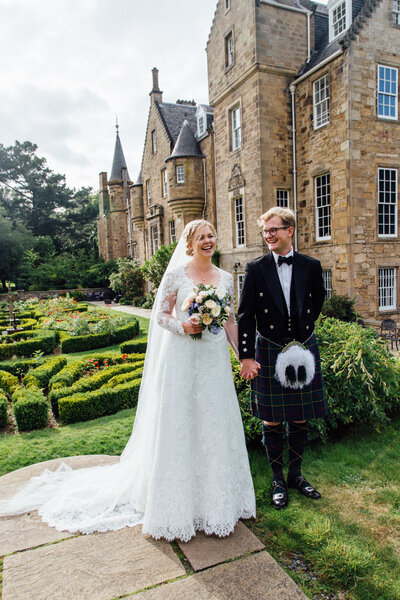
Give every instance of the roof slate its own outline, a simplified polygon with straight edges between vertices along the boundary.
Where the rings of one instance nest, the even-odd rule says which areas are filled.
[[[170,158],[186,157],[191,156],[203,156],[198,143],[192,131],[189,123],[187,119],[185,119],[178,137],[174,148]]]
[[[127,180],[130,181],[129,172],[128,174],[127,166],[122,147],[118,131],[117,130],[116,139],[114,153],[113,161],[111,171],[110,180],[123,180],[122,169],[126,168]]]
[[[184,104],[160,103],[155,102],[156,105],[169,135],[172,146],[174,146],[181,130],[182,125],[185,119],[188,121],[193,134],[195,134],[197,129],[197,124],[196,113],[197,107],[192,105]]]

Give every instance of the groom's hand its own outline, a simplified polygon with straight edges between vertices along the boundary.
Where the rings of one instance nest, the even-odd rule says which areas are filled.
[[[248,380],[252,380],[256,377],[261,366],[258,362],[251,358],[245,359],[240,360],[241,365],[241,369],[240,373],[241,377]]]

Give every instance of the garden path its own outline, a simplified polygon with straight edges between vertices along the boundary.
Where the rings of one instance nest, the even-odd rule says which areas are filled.
[[[144,317],[150,319],[151,313],[151,309],[146,309],[141,307],[137,307],[128,305],[110,304],[105,304],[104,301],[92,301],[87,303],[102,308],[110,308],[118,312],[122,312],[139,316]]]
[[[121,597],[142,600],[294,600],[307,600],[306,596],[268,553],[261,542],[241,521],[232,535],[225,539],[199,534],[188,543],[171,544],[163,540],[156,540],[141,534],[141,527],[125,528],[115,532],[99,533],[88,535],[72,535],[66,532],[59,532],[43,523],[36,512],[0,519],[0,556],[4,556],[2,600],[115,600]],[[22,484],[46,468],[53,470],[63,461],[75,468],[114,463],[119,459],[114,456],[77,456],[61,459],[57,459],[19,469],[0,478],[0,498],[11,497]]]

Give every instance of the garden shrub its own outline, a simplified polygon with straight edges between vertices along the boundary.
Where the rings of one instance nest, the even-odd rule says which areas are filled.
[[[12,395],[14,415],[19,431],[27,431],[44,427],[48,424],[48,405],[46,399],[41,391],[36,389],[27,389],[21,388]]]
[[[7,398],[4,394],[0,393],[0,428],[2,428],[6,427],[7,423],[7,409],[8,405]]]
[[[22,319],[21,317],[17,317],[18,321],[17,324],[18,328],[22,328],[22,330],[30,330],[37,325],[37,321],[34,319],[30,318],[26,318]],[[3,318],[1,319],[0,320],[0,329],[5,329],[10,327],[10,319],[8,318]]]
[[[332,318],[319,319],[316,325],[316,333],[320,349],[322,370],[327,393],[329,410],[326,418],[311,421],[311,437],[326,437],[328,430],[352,423],[363,424],[377,428],[389,420],[390,412],[400,408],[400,363],[389,351],[374,329],[368,327],[364,328],[355,323],[348,323]]]
[[[19,382],[17,377],[9,372],[0,370],[0,390],[3,390],[7,394],[11,396],[19,386]]]
[[[73,394],[73,395],[59,399],[59,416],[64,424],[94,419],[106,415],[113,414],[125,408],[130,408],[136,405],[140,386],[141,379],[139,378],[119,385],[113,388],[105,387],[90,392]]]
[[[47,359],[44,363],[28,372],[28,373],[24,378],[23,382],[26,387],[32,387],[43,388],[47,387],[52,376],[59,372],[62,368],[66,366],[67,362],[66,358],[63,356],[58,356],[53,358]]]
[[[107,387],[112,387],[131,380],[141,378],[143,374],[143,367],[141,363],[136,363],[135,366],[136,367],[134,371],[113,376],[107,383]]]
[[[56,331],[40,330],[36,330],[34,331],[26,331],[20,332],[19,337],[23,340],[13,343],[0,343],[0,360],[10,359],[14,356],[24,356],[28,357],[33,355],[36,351],[40,351],[46,354],[50,354],[58,344],[58,335]],[[5,337],[11,338],[17,334],[13,334],[13,336],[5,336]]]
[[[130,258],[120,257],[116,261],[117,271],[112,273],[109,278],[111,289],[118,294],[121,294],[126,302],[132,303],[132,299],[142,295],[144,282],[142,270],[138,261]]]
[[[18,377],[27,373],[29,369],[35,368],[42,364],[46,359],[44,358],[23,358],[21,359],[16,359],[4,361],[0,362],[0,370],[7,371]]]
[[[90,377],[85,377],[75,382],[70,386],[53,389],[49,392],[49,397],[54,415],[57,417],[59,416],[59,399],[78,393],[85,392],[89,392],[100,388],[116,375],[127,373],[137,370],[136,364],[128,362],[127,363],[111,366],[101,370]]]
[[[120,349],[121,353],[145,353],[147,349],[147,337],[143,337],[145,338],[140,338],[135,340],[131,340],[124,342],[120,345]]]
[[[90,334],[79,336],[72,336],[65,332],[60,332],[61,349],[63,353],[78,352],[100,348],[119,343],[138,335],[139,331],[139,324],[136,319],[129,322],[129,323],[110,332],[95,334]]]
[[[345,295],[339,295],[334,292],[333,291],[331,297],[326,299],[323,305],[321,313],[323,316],[335,318],[347,322],[355,321],[357,316],[354,308],[355,300]]]

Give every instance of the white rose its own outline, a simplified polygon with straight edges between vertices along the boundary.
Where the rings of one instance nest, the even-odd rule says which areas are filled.
[[[224,309],[227,314],[230,314],[231,310],[230,306],[225,306],[225,309]]]
[[[183,303],[181,307],[182,312],[186,312],[188,309],[190,305],[188,298],[186,298]]]
[[[225,295],[224,291],[219,288],[217,288],[215,292],[217,296],[219,299],[223,299]]]
[[[211,309],[215,308],[217,306],[216,302],[210,299],[206,301],[205,306],[206,306]]]
[[[211,309],[211,315],[214,317],[218,317],[220,315],[221,309],[218,305]]]
[[[212,323],[212,319],[208,313],[204,314],[202,320],[203,324],[208,325]]]

